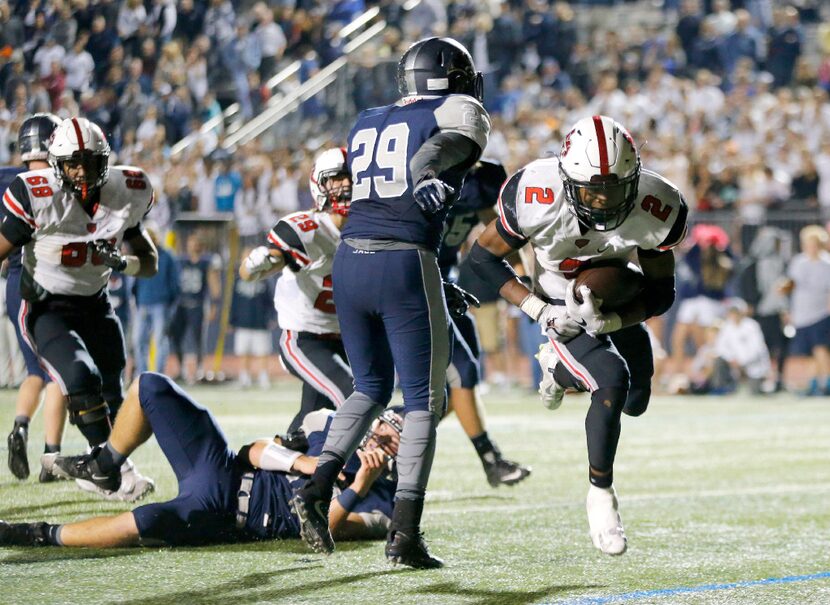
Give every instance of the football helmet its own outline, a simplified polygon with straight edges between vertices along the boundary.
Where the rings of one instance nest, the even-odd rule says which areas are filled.
[[[630,134],[621,124],[606,116],[597,115],[579,120],[564,139],[559,157],[559,169],[564,187],[565,196],[572,212],[583,224],[597,231],[610,231],[620,226],[631,212],[637,196],[641,165],[638,151]]]
[[[471,55],[463,45],[451,38],[430,37],[416,42],[404,53],[398,64],[397,75],[398,88],[403,97],[414,95],[446,95],[456,93],[467,94],[483,102],[483,78],[481,73],[476,71]]]
[[[352,189],[351,176],[346,161],[346,149],[338,147],[324,151],[316,157],[309,179],[309,185],[315,205],[315,210],[347,215],[351,203]],[[348,183],[335,185],[329,182],[333,179],[342,179],[348,177]]]
[[[25,119],[21,125],[18,133],[17,148],[20,153],[23,162],[46,161],[48,157],[48,149],[53,132],[61,122],[60,118],[50,113],[37,113]]]
[[[64,190],[70,191],[79,195],[82,201],[87,199],[92,191],[104,185],[108,178],[108,160],[110,153],[110,146],[100,127],[85,118],[74,117],[64,120],[55,130],[48,151],[48,160]]]

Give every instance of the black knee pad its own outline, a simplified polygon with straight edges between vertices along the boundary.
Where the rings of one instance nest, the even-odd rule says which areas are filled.
[[[634,417],[642,415],[647,409],[650,401],[651,391],[651,386],[650,385],[632,385],[629,391],[628,396],[622,413]]]
[[[107,403],[102,400],[100,394],[92,395],[85,393],[67,395],[67,408],[70,423],[74,425],[85,425],[94,423],[107,418],[109,414],[109,407]]]

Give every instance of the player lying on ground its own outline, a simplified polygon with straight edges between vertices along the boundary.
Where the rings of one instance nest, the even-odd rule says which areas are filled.
[[[603,115],[580,119],[564,140],[559,157],[536,160],[513,175],[503,187],[499,201],[499,217],[486,228],[470,252],[470,260],[479,276],[541,325],[551,342],[538,355],[545,378],[540,386],[546,406],[557,408],[567,386],[592,393],[585,424],[588,450],[590,487],[586,503],[592,542],[606,554],[621,555],[627,547],[613,482],[613,467],[621,429],[621,413],[637,417],[645,412],[649,403],[653,370],[652,350],[643,320],[666,312],[675,300],[673,249],[685,236],[687,209],[679,190],[657,173],[641,169],[639,153],[630,134],[622,125]],[[644,275],[644,292],[633,301],[609,313],[584,285],[580,290],[582,301],[577,301],[574,279],[579,271],[598,261],[625,262],[635,254]],[[533,292],[523,285],[503,257],[527,244],[534,248],[536,262]]]
[[[145,372],[134,382],[121,409],[108,442],[88,455],[56,458],[53,472],[93,481],[108,490],[118,490],[120,462],[153,434],[178,479],[179,495],[170,501],[143,505],[130,512],[65,524],[0,522],[0,545],[55,545],[96,548],[151,544],[190,545],[235,541],[299,538],[299,523],[290,506],[291,496],[316,466],[316,457],[287,449],[273,439],[260,439],[233,452],[211,413],[196,402],[166,376]],[[363,446],[343,472],[348,486],[331,503],[330,528],[341,539],[377,539],[385,537],[392,511],[395,480],[387,477],[390,455],[397,453],[402,420],[392,411],[387,411],[364,438]],[[310,452],[320,451],[330,424],[330,411],[309,414],[305,427],[309,434]]]

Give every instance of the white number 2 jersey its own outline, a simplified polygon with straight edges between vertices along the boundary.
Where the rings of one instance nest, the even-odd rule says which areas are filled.
[[[558,158],[546,158],[532,162],[511,177],[502,188],[498,204],[499,215],[496,226],[501,236],[515,249],[529,242],[533,247],[536,256],[535,279],[537,288],[552,299],[564,299],[567,282],[580,270],[599,260],[630,260],[635,250],[662,252],[671,249],[682,241],[686,231],[687,207],[681,194],[673,184],[654,172],[641,170],[637,198],[630,214],[618,228],[603,232],[592,230],[581,224],[570,210],[559,172]]]
[[[283,217],[268,234],[269,245],[282,251],[288,264],[277,283],[274,302],[278,315],[280,329],[324,334],[340,332],[334,304],[331,277],[334,254],[340,241],[340,231],[333,223],[329,214],[324,212],[296,212]]]
[[[152,206],[154,197],[149,180],[140,168],[127,166],[115,166],[110,168],[107,182],[101,187],[97,202],[85,209],[73,194],[63,190],[52,168],[30,171],[20,174],[3,195],[3,217],[2,234],[14,244],[23,246],[23,266],[39,287],[51,294],[91,296],[95,294],[107,285],[111,270],[94,254],[91,244],[97,240],[106,240],[118,247],[127,232],[127,239],[138,233],[140,222]]]

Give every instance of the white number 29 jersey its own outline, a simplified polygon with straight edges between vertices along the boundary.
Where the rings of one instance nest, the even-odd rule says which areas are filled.
[[[23,266],[39,287],[51,294],[91,296],[106,287],[111,271],[93,251],[91,244],[97,240],[107,240],[118,248],[126,232],[130,238],[153,204],[153,192],[149,180],[140,168],[126,166],[110,167],[108,181],[101,187],[98,199],[90,208],[84,208],[73,194],[63,190],[52,168],[29,171],[20,174],[3,195],[3,234],[14,244],[23,245]]]
[[[496,226],[500,234],[512,247],[518,248],[529,241],[535,252],[535,280],[537,288],[552,299],[564,299],[567,282],[580,270],[599,260],[630,260],[635,250],[663,252],[671,249],[683,240],[686,230],[687,208],[681,194],[673,184],[654,172],[643,170],[640,176],[637,199],[630,214],[618,228],[602,232],[593,230],[581,224],[570,210],[559,171],[558,158],[546,158],[532,162],[511,177],[503,186],[498,205],[499,215]]]
[[[268,234],[269,245],[282,251],[288,265],[277,282],[274,301],[280,328],[284,330],[304,331],[318,334],[339,333],[339,326],[333,301],[332,270],[334,254],[340,241],[340,232],[327,212],[296,212],[283,217]]]

